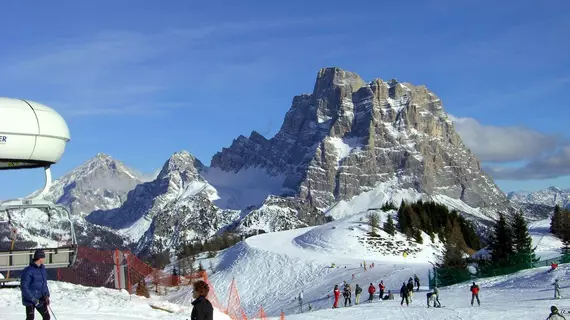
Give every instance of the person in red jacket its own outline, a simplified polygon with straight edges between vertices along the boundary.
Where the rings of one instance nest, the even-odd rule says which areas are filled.
[[[383,280],[381,280],[381,282],[379,284],[379,295],[381,299],[383,298],[385,289],[385,285],[383,284]]]
[[[376,289],[375,288],[375,287],[371,282],[370,285],[368,289],[369,297],[369,301],[372,301],[373,299],[374,294]]]
[[[337,284],[336,286],[335,284],[334,291],[334,301],[333,308],[338,308],[338,302],[340,295],[340,291]]]
[[[471,306],[473,306],[474,301],[475,297],[479,306],[480,306],[480,301],[478,295],[480,289],[478,285],[474,284],[476,283],[474,281],[471,287],[470,286],[470,290],[472,293]]]

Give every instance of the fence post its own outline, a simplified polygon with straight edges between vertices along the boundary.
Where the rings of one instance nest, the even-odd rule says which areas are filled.
[[[127,287],[130,295],[132,292],[131,276],[130,271],[130,258],[129,253],[124,253],[123,251],[123,254],[126,260],[127,278]]]
[[[115,262],[116,288],[120,290],[121,288],[121,283],[120,270],[121,272],[119,265],[119,251],[117,248],[115,251]]]

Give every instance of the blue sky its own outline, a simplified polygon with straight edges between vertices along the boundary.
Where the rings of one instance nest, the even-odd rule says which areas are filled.
[[[447,112],[455,117],[458,131],[469,147],[475,152],[503,190],[534,190],[553,185],[570,188],[570,152],[567,127],[570,116],[570,2],[562,0],[543,3],[532,1],[479,1],[475,2],[429,1],[406,2],[390,1],[347,2],[343,1],[246,1],[209,4],[195,1],[150,1],[120,2],[116,1],[10,2],[0,4],[0,96],[34,99],[55,108],[68,120],[72,137],[62,161],[52,168],[58,177],[102,151],[145,173],[154,173],[173,152],[186,149],[208,165],[213,154],[227,146],[240,134],[247,135],[254,129],[268,137],[277,132],[294,95],[311,91],[319,68],[334,65],[357,73],[367,80],[374,78],[391,79],[426,85],[442,99]],[[1,198],[23,196],[42,186],[42,170],[2,172]]]

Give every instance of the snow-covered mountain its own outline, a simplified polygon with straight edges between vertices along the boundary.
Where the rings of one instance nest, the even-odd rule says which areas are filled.
[[[566,207],[570,206],[570,190],[565,190],[552,186],[546,189],[534,192],[511,192],[507,195],[510,200],[521,203],[527,203],[546,206],[551,207],[558,205],[562,207]]]
[[[89,243],[95,247],[122,247],[128,244],[124,239],[113,230],[85,222],[84,218],[95,210],[106,210],[118,207],[126,200],[128,192],[143,180],[142,174],[105,154],[99,153],[93,158],[53,182],[45,198],[65,206],[70,210],[78,239],[79,243]],[[70,239],[70,226],[63,212],[58,212],[49,222],[47,214],[39,210],[31,209],[12,213],[12,226],[18,230],[19,237],[15,244],[17,248],[38,245],[52,247],[67,243]],[[5,224],[0,226],[0,238],[8,237],[11,227]],[[29,196],[37,194],[38,190]]]
[[[258,230],[269,232],[319,225],[332,218],[337,219],[382,206],[385,202],[424,199],[437,201],[459,210],[477,222],[489,222],[500,211],[510,211],[514,206],[481,168],[479,161],[461,141],[439,98],[424,86],[377,79],[365,83],[357,74],[336,68],[323,68],[318,73],[313,93],[296,96],[279,132],[270,140],[255,131],[248,137],[239,136],[231,145],[214,155],[208,167],[186,151],[177,152],[168,159],[155,180],[143,182],[140,174],[107,156],[101,154],[57,181],[48,198],[70,205],[86,226],[99,228],[120,236],[127,243],[136,244],[137,252],[158,251],[179,246],[183,241],[208,238],[225,230],[249,233]]]

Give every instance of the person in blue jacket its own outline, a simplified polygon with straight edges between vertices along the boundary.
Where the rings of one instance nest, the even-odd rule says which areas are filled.
[[[47,284],[47,273],[44,265],[45,253],[41,250],[36,250],[33,257],[33,262],[22,271],[21,278],[21,284],[22,302],[26,309],[26,320],[33,320],[35,311],[36,309],[41,314],[43,320],[49,320],[50,318],[48,307],[50,303],[49,298],[50,294]]]

